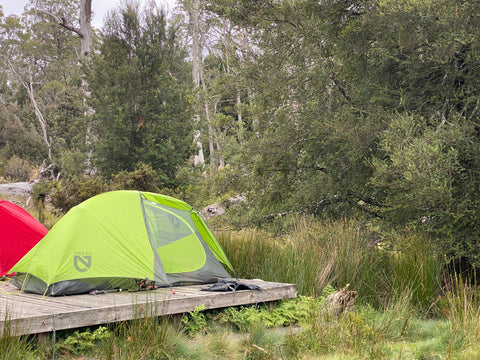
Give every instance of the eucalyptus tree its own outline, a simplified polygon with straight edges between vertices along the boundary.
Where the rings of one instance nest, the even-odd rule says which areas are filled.
[[[259,2],[219,0],[208,2],[207,7],[222,17],[228,17],[233,24],[250,35],[250,60],[238,67],[237,81],[245,85],[248,97],[241,120],[248,129],[246,146],[242,150],[244,169],[249,180],[250,200],[255,203],[255,215],[289,211],[312,212],[319,214],[327,210],[340,214],[346,214],[360,210],[370,212],[370,204],[373,200],[368,193],[368,179],[372,171],[364,160],[376,149],[374,135],[383,129],[384,125],[366,112],[356,87],[345,76],[340,50],[342,46],[342,35],[365,11],[364,1],[265,1]]]
[[[192,73],[196,98],[196,118],[197,134],[208,156],[209,169],[211,173],[215,173],[218,168],[222,168],[227,164],[231,167],[234,163],[234,155],[240,145],[243,130],[242,105],[246,92],[240,77],[237,76],[242,59],[250,44],[245,43],[245,33],[226,18],[221,18],[209,10],[206,3],[199,0],[181,0],[180,4],[186,19],[184,20],[187,36],[190,40],[192,67]]]
[[[252,187],[250,200],[258,200],[255,215],[292,210],[341,215],[352,214],[357,210],[380,217],[396,227],[414,226],[433,235],[446,255],[480,265],[480,250],[477,193],[480,187],[479,107],[480,51],[480,9],[477,1],[427,0],[423,1],[395,0],[369,1],[248,1],[216,0],[209,2],[209,9],[252,32],[258,48],[254,63],[241,73],[253,90],[255,109],[256,131],[244,153]]]
[[[66,8],[57,0],[35,0],[36,11],[41,13],[51,18],[57,25],[66,30],[70,31],[78,37],[80,46],[76,51],[79,64],[84,67],[88,67],[93,47],[93,34],[91,22],[92,18],[92,0],[80,0],[76,12],[71,12]],[[84,137],[84,142],[82,151],[77,150],[73,151],[70,149],[62,154],[63,167],[70,171],[68,164],[72,161],[65,161],[65,158],[77,158],[71,169],[76,169],[77,174],[86,171],[90,172],[94,171],[91,164],[91,145],[92,139],[90,117],[94,110],[86,104],[90,94],[83,70],[81,73],[81,88],[83,95],[83,110],[84,114],[83,125],[84,129],[80,132]],[[77,135],[78,125],[77,129],[73,130]],[[85,148],[89,150],[85,153]]]
[[[163,9],[151,6],[142,11],[138,3],[129,3],[109,14],[102,30],[102,42],[98,55],[94,57],[91,73],[88,79],[92,94],[92,105],[95,111],[95,133],[98,138],[95,144],[94,153],[95,162],[102,173],[108,176],[125,170],[132,171],[141,163],[149,165],[158,172],[159,178],[163,185],[174,186],[176,173],[178,169],[192,153],[192,140],[193,136],[190,89],[191,85],[190,69],[186,60],[187,54],[178,42],[174,25],[170,27]]]
[[[180,19],[179,23],[183,25],[182,29],[184,30],[183,38],[189,43],[191,57],[192,81],[194,93],[196,96],[196,106],[194,106],[194,137],[193,141],[195,145],[197,154],[194,155],[194,165],[203,167],[205,163],[204,151],[201,139],[202,132],[201,125],[201,120],[203,111],[200,105],[199,91],[203,72],[202,59],[203,44],[206,33],[206,27],[204,22],[205,18],[201,16],[200,0],[181,0],[179,8],[181,11],[175,16]],[[213,142],[209,140],[209,147],[211,156],[213,156]]]
[[[209,162],[213,169],[224,162],[221,154],[218,148],[218,142],[216,141],[216,135],[212,117],[215,110],[210,101],[205,80],[205,68],[203,62],[204,57],[208,50],[207,43],[216,41],[211,39],[212,25],[212,21],[213,17],[206,13],[198,0],[183,0],[179,2],[186,17],[185,24],[187,36],[191,39],[191,54],[193,89],[196,95],[195,118],[195,142],[199,153],[195,158],[195,165],[204,165],[204,159],[202,139],[202,134],[207,134]],[[207,128],[205,132],[204,126]]]
[[[89,59],[91,53],[93,40],[91,23],[92,15],[92,0],[79,0],[79,3],[72,4],[77,10],[73,12],[65,6],[65,2],[57,0],[35,0],[34,2],[30,0],[30,6],[32,6],[35,12],[44,14],[49,16],[61,27],[78,35],[80,42],[80,48],[78,52],[79,60]]]
[[[45,20],[45,14],[37,10],[35,2],[30,1],[27,5],[23,14],[17,17],[12,17],[5,22],[5,36],[2,40],[2,54],[5,73],[8,78],[7,86],[14,96],[9,99],[11,106],[26,105],[16,109],[15,122],[22,125],[27,133],[32,123],[40,133],[47,148],[48,161],[52,164],[57,161],[64,148],[64,143],[71,143],[70,138],[79,134],[63,131],[63,138],[56,138],[59,117],[64,105],[71,108],[71,104],[58,100],[65,96],[76,97],[80,75],[77,59],[78,39],[74,38],[67,30]],[[78,10],[75,3],[50,0],[49,6],[73,17]],[[75,122],[75,118],[80,120],[84,111],[81,106],[75,110],[75,114],[69,113],[67,118],[60,120],[66,123]]]

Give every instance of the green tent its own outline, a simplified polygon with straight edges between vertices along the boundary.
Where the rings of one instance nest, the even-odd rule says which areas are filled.
[[[233,273],[233,269],[224,252],[199,214],[184,202],[171,197],[148,192],[128,191],[114,191],[101,194],[91,198],[71,209],[49,232],[45,237],[22,258],[10,271],[18,273],[12,281],[14,285],[26,291],[48,295],[62,295],[84,293],[94,290],[109,290],[130,288],[142,280],[147,280],[155,286],[167,286],[175,284],[210,283],[229,276],[225,268]]]

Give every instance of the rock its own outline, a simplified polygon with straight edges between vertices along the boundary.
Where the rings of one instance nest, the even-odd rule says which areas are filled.
[[[209,205],[204,208],[200,211],[201,215],[207,220],[213,218],[213,217],[222,215],[226,213],[226,209],[222,205],[215,203],[210,205]],[[229,198],[227,207],[238,205],[238,204],[246,201],[246,200],[245,196],[239,195],[237,195],[237,196]]]
[[[211,204],[201,210],[201,215],[207,220],[216,216],[222,215],[226,212],[225,208],[218,204]]]

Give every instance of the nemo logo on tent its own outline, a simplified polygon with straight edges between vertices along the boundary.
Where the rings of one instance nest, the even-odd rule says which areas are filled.
[[[75,269],[79,272],[84,272],[88,270],[91,266],[92,261],[92,257],[90,252],[75,252],[74,255],[74,265]]]

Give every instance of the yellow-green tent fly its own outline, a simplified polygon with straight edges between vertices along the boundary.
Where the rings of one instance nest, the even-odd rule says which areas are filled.
[[[126,191],[108,192],[95,196],[72,208],[49,232],[45,237],[22,258],[10,271],[18,273],[12,281],[14,285],[21,288],[25,291],[47,295],[64,295],[86,293],[95,290],[110,290],[131,288],[143,280],[158,286],[215,282],[219,279],[230,277],[227,270],[234,274],[232,266],[221,247],[199,214],[185,202],[168,196],[148,192]]]

